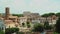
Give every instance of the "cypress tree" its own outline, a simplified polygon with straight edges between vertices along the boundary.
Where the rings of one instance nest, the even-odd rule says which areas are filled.
[[[60,17],[59,17],[56,23],[56,29],[55,29],[57,33],[60,33]]]

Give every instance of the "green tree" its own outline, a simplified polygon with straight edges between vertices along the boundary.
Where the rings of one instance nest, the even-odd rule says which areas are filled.
[[[18,32],[19,30],[19,28],[6,28],[5,30],[5,34],[11,34],[15,32]]]
[[[0,34],[5,34],[3,30],[0,30]]]
[[[40,16],[44,17],[48,17],[50,15],[46,14],[44,14]]]
[[[22,14],[11,14],[14,16],[22,17],[24,15]]]
[[[32,26],[29,24],[27,24],[27,27],[30,28]]]
[[[23,28],[25,25],[25,23],[22,23]]]
[[[60,33],[60,16],[57,21],[55,27],[56,25],[56,30],[55,28],[56,32]]]
[[[49,14],[44,14],[41,16],[46,18],[47,21],[47,16],[48,18]]]
[[[16,32],[16,34],[24,34],[24,32]]]
[[[48,21],[47,20],[44,24],[45,31],[46,30],[51,30],[53,28],[51,24],[50,26]]]
[[[56,14],[54,13],[46,13],[48,14],[43,14],[42,17],[48,17]]]
[[[47,20],[44,24],[44,27],[47,31],[49,28],[49,22]]]
[[[30,28],[31,27],[30,22],[28,22],[26,23],[28,28]]]
[[[49,16],[55,15],[55,13],[48,13]]]
[[[60,13],[56,13],[56,16],[60,17]]]
[[[34,32],[43,32],[44,30],[43,24],[42,26],[40,23],[36,23],[35,25],[34,23],[34,26],[32,30]]]

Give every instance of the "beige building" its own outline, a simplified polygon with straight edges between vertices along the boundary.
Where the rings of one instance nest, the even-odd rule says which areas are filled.
[[[23,22],[24,23],[26,24],[28,22],[33,23],[31,24],[36,23],[40,23],[40,19],[39,21],[40,17],[41,16],[37,13],[33,13],[27,12],[23,12],[23,14],[24,16],[19,18],[21,26]]]
[[[7,28],[11,27],[9,28],[14,27],[18,27],[19,23],[18,25],[18,17],[17,16],[13,16],[10,14],[10,10],[9,7],[6,7],[5,12],[5,17],[4,21],[5,19],[5,24],[6,28]]]
[[[24,23],[25,23],[26,26],[27,18],[28,17],[19,17],[19,22],[21,27],[23,22]]]
[[[56,24],[56,22],[58,19],[58,17],[54,15],[51,17],[52,16],[48,17],[48,20],[51,25],[52,24]]]
[[[24,23],[29,22],[33,24],[36,23],[43,23],[44,24],[46,20],[46,18],[44,17],[42,17],[37,13],[25,12],[23,12],[24,17],[20,17],[19,20],[20,18],[20,22],[21,26],[23,22]],[[59,18],[54,15],[53,16],[47,17],[47,22],[48,20],[49,24],[56,24],[56,20]]]
[[[44,23],[46,20],[46,18],[40,16],[39,13],[35,13],[27,12],[23,12],[23,17],[19,17],[10,15],[9,8],[8,7],[4,10],[6,10],[5,13],[5,23],[7,27],[15,27],[17,25],[18,26],[22,26],[22,23],[25,23],[25,26],[27,22],[30,22],[31,24],[38,23]],[[51,24],[55,24],[57,19],[59,18],[54,15],[51,17],[52,16],[48,17],[47,18],[48,22]]]

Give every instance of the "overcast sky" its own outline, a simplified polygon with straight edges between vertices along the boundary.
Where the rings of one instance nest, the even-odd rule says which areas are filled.
[[[5,8],[8,7],[10,8],[10,13],[15,13],[19,14],[24,12],[25,11],[35,12],[41,14],[52,12],[56,12],[54,13],[59,12],[60,12],[60,0],[0,0],[0,13],[4,13],[5,12]]]

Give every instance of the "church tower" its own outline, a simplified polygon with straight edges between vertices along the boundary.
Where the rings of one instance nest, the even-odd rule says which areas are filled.
[[[6,7],[5,10],[5,19],[8,20],[10,15],[9,8],[10,7]]]

